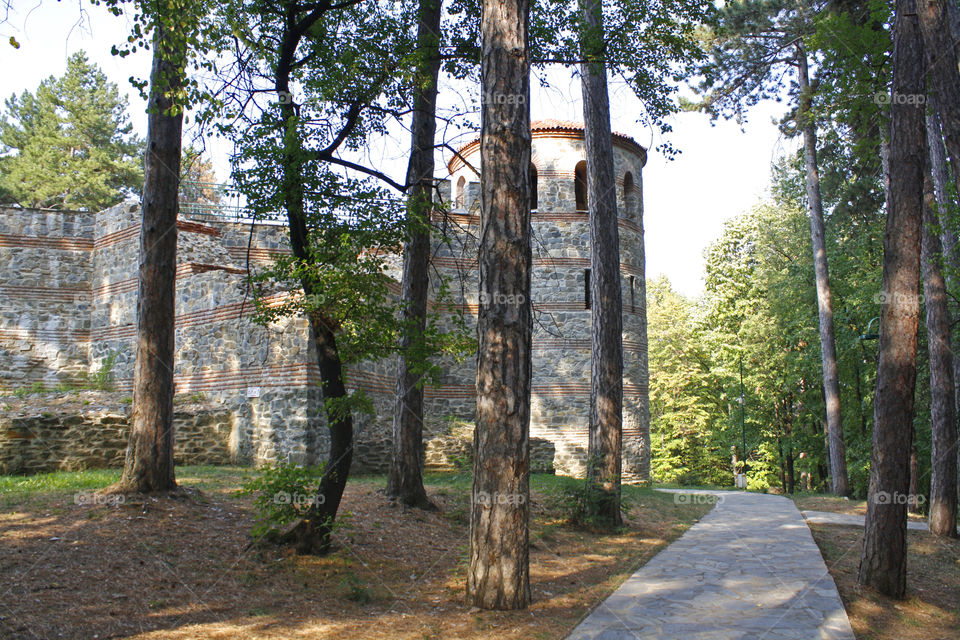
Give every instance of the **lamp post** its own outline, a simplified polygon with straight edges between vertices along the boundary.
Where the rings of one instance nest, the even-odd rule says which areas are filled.
[[[739,401],[741,409],[741,446],[742,460],[740,461],[741,469],[737,477],[737,483],[738,488],[746,489],[747,457],[748,459],[745,434],[745,399],[743,379],[743,363],[741,354],[739,361],[740,385],[740,394]]]

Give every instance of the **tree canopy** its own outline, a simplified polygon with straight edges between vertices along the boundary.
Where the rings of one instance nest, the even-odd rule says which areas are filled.
[[[134,134],[127,114],[128,102],[98,67],[90,62],[84,53],[78,52],[68,58],[66,73],[58,78],[52,76],[41,82],[35,92],[25,91],[6,100],[0,127],[0,143],[4,155],[0,159],[0,196],[4,203],[24,206],[82,210],[98,210],[111,206],[127,196],[141,192],[143,177],[143,141]]]

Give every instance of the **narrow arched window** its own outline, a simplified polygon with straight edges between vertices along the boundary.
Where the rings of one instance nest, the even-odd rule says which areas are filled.
[[[587,166],[585,161],[580,161],[575,168],[575,198],[577,211],[588,211],[587,178]]]
[[[465,186],[466,182],[465,177],[461,176],[457,182],[455,195],[454,208],[461,209],[465,207]]]
[[[633,218],[635,210],[635,196],[634,181],[631,173],[627,172],[624,177],[623,184],[623,197],[624,209],[623,216],[627,218]]]
[[[536,211],[538,208],[538,173],[535,165],[531,162],[529,171],[530,177],[530,207],[531,211]]]
[[[591,293],[591,269],[584,269],[584,301],[585,309],[591,309],[592,304]]]

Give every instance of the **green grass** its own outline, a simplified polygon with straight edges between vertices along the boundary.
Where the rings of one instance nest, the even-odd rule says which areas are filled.
[[[95,469],[91,470],[66,472],[55,472],[23,476],[16,475],[10,476],[0,476],[0,492],[7,496],[18,494],[27,496],[38,493],[45,493],[63,491],[73,491],[103,488],[119,480],[120,476],[120,469]]]
[[[658,483],[653,486],[657,488],[676,489],[699,490],[720,490],[737,491],[738,489],[731,485],[712,485],[708,484],[692,485],[684,485],[676,483]]]
[[[118,481],[120,477],[120,469],[94,469],[84,471],[56,472],[24,476],[0,476],[0,505],[9,506],[46,496],[102,489]],[[206,493],[216,493],[226,497],[236,497],[236,491],[245,481],[256,473],[255,468],[240,466],[178,466],[176,470],[178,485],[194,488]],[[431,472],[424,475],[424,484],[434,492],[464,501],[464,509],[469,501],[473,477],[468,473],[441,473]],[[531,474],[531,489],[549,500],[555,498],[560,499],[575,480],[568,477],[549,474]],[[652,487],[624,485],[622,489],[624,500],[628,504],[643,501],[660,503],[666,508],[676,503],[673,494],[657,492]],[[385,487],[386,475],[351,475],[350,484],[372,487]]]

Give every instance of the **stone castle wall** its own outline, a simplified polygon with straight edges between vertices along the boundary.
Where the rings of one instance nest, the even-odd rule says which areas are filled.
[[[0,416],[0,474],[26,474],[99,468],[122,468],[129,435],[129,405],[99,401],[93,406],[52,407],[52,411],[26,410],[7,412]],[[234,412],[217,407],[192,405],[176,409],[174,414],[175,446],[175,461],[177,465],[194,464],[220,465],[237,463],[237,421]],[[85,396],[118,395],[86,392]]]
[[[231,460],[259,463],[284,459],[310,463],[323,459],[328,446],[313,345],[305,319],[290,318],[264,326],[252,322],[253,307],[246,281],[247,267],[255,271],[289,251],[286,226],[219,221],[208,218],[178,222],[176,357],[173,367],[177,394],[198,394],[233,418]],[[81,380],[111,357],[116,388],[123,393],[132,390],[139,239],[139,206],[126,203],[96,214],[0,209],[0,293],[8,302],[0,313],[0,392],[39,383],[49,386]],[[589,268],[589,235],[586,212],[575,210],[574,168],[584,155],[582,135],[534,132],[533,155],[538,174],[538,207],[532,217],[534,243],[533,304],[535,320],[531,441],[537,468],[580,475],[586,458],[590,360],[590,313],[584,304],[585,270]],[[628,478],[647,479],[649,466],[649,410],[646,402],[647,376],[641,170],[646,157],[640,147],[620,141],[615,150],[621,242],[624,316],[624,471]],[[441,277],[448,280],[455,295],[435,309],[462,312],[471,330],[476,326],[478,273],[476,261],[479,185],[477,176],[460,163],[441,190],[446,201],[453,201],[459,177],[465,177],[463,196],[453,209],[437,218],[448,239],[434,244],[433,292],[439,291]],[[463,425],[474,420],[475,360],[461,362],[443,361],[441,385],[425,389],[425,435],[428,465],[439,468],[452,466],[471,447]],[[393,358],[348,369],[348,385],[368,392],[377,416],[357,416],[355,467],[359,471],[385,471],[390,460],[396,362]],[[461,153],[479,168],[479,149],[467,146]],[[624,194],[623,179],[630,172],[634,189]]]

